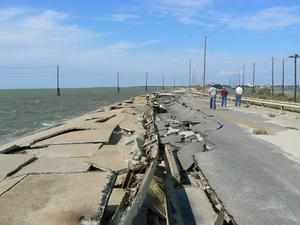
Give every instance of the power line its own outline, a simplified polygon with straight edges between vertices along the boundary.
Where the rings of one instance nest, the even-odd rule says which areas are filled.
[[[37,69],[52,68],[56,68],[56,66],[54,65],[37,66],[10,66],[0,65],[0,69]]]
[[[232,21],[240,16],[249,8],[253,5],[256,0],[253,0],[249,1],[247,5],[243,8],[236,14],[230,18],[229,17],[229,22],[228,22],[224,24],[212,31],[207,34],[206,37],[213,35],[227,27]]]
[[[62,68],[69,71],[73,72],[80,73],[87,75],[98,76],[112,76],[109,74],[100,73],[94,72],[86,71],[75,69],[68,67],[63,66]]]

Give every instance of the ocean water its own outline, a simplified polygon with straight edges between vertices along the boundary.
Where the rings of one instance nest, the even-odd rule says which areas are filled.
[[[0,90],[0,144],[7,142],[34,131],[46,128],[69,119],[82,115],[87,112],[92,111],[104,106],[139,95],[145,94],[145,89],[142,87],[132,87],[128,88],[121,88],[120,93],[117,93],[116,88],[87,88],[61,89],[61,97],[56,97],[56,89],[43,89],[9,90]],[[153,91],[158,88],[149,88],[149,92]]]

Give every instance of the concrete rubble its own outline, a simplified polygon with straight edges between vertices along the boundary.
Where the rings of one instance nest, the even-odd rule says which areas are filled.
[[[186,90],[177,90],[154,93],[134,98],[102,108],[43,131],[37,132],[4,145],[0,146],[0,223],[5,225],[16,224],[33,225],[37,224],[62,225],[74,224],[83,225],[168,225],[221,225],[252,224],[295,224],[297,211],[297,181],[291,181],[296,185],[289,186],[290,192],[279,192],[278,186],[285,185],[273,177],[272,170],[264,170],[260,161],[271,156],[274,162],[273,171],[280,164],[286,179],[297,176],[297,165],[285,164],[279,153],[270,150],[270,146],[252,139],[248,135],[258,138],[254,133],[263,128],[226,114],[226,119],[222,119],[223,111],[214,112],[204,109],[203,104]],[[292,206],[289,211],[279,207],[271,210],[269,206],[274,201],[274,196],[268,193],[276,193],[276,197],[282,202],[289,198]],[[253,127],[246,134],[242,132],[244,128],[233,123],[237,121]],[[284,211],[285,215],[280,215],[279,211]],[[232,136],[236,142],[232,143]],[[256,190],[261,190],[257,195]]]
[[[143,203],[155,170],[158,154],[157,143],[151,142],[154,136],[143,137],[153,125],[152,120],[151,107],[147,106],[147,98],[140,96],[121,103],[106,107],[84,115],[43,131],[37,132],[0,146],[0,222],[6,225],[15,224],[33,225],[38,224],[56,225],[69,224],[106,224],[113,220],[117,223],[129,224],[134,219]],[[129,165],[134,161],[144,165],[137,171],[132,170]],[[133,174],[129,180],[125,180],[127,173]],[[121,206],[130,199],[132,204]],[[141,121],[148,123],[144,127]],[[142,146],[150,141],[150,145]]]
[[[159,95],[158,102],[164,110],[159,111],[156,116],[156,125],[160,139],[160,143],[164,146],[165,150],[164,160],[166,164],[166,172],[171,175],[165,179],[169,219],[168,220],[170,224],[198,225],[207,224],[224,224],[225,215],[222,210],[215,210],[214,205],[212,205],[209,198],[205,192],[205,189],[199,185],[199,181],[190,175],[195,167],[195,155],[200,154],[207,150],[207,145],[211,146],[205,138],[210,131],[219,129],[223,126],[210,115],[205,114],[186,105],[181,99],[179,95],[171,93],[167,95]]]

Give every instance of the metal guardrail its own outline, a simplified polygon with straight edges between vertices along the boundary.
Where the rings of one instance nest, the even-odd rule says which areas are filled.
[[[278,109],[290,111],[300,112],[300,104],[298,103],[287,102],[281,101],[269,100],[265,100],[252,98],[248,98],[244,97],[243,99],[242,97],[242,103],[257,105],[264,107],[278,108]],[[209,94],[197,91],[191,91],[190,89],[189,93],[197,95],[209,97]],[[235,101],[235,98],[231,97],[228,97],[228,100],[233,101]],[[219,96],[217,96],[218,100],[219,100],[222,98]]]

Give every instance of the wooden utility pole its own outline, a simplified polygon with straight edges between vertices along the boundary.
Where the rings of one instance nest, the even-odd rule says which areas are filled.
[[[271,93],[273,97],[274,94],[274,56],[272,56],[272,80]]]
[[[145,83],[145,91],[148,91],[148,72],[146,72]]]
[[[284,69],[285,65],[285,62],[283,57],[282,64],[282,85],[281,89],[282,87],[281,93],[282,91],[282,96],[284,96],[284,77],[285,73],[284,75],[285,71],[284,72],[285,68]]]
[[[238,84],[240,87],[240,69],[238,72]]]
[[[253,64],[253,77],[252,82],[253,88],[252,86],[253,93],[255,90],[255,68],[256,70],[255,65],[255,61]]]
[[[204,60],[203,75],[203,88],[205,92],[206,78],[206,59],[207,43],[207,38],[205,35],[204,42]]]
[[[297,94],[297,58],[299,58],[300,56],[296,54],[292,56],[289,56],[289,58],[293,58],[294,60],[294,102],[296,102]]]
[[[195,68],[193,68],[192,79],[192,85],[195,89]]]
[[[162,85],[163,91],[165,89],[164,80],[164,74],[163,77],[163,81]]]
[[[120,92],[119,81],[119,72],[117,72],[117,92],[119,93]]]
[[[245,86],[245,82],[244,84],[245,78],[245,63],[243,66],[243,73],[242,82],[243,88]]]
[[[59,85],[59,67],[57,64],[57,96],[61,96]]]
[[[191,72],[192,74],[191,69],[191,60],[190,58],[189,65],[189,88],[191,88]]]

